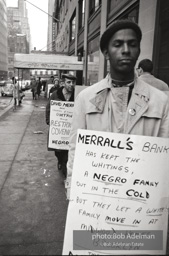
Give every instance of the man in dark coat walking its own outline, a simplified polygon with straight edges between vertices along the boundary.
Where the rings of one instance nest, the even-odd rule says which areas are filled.
[[[42,84],[41,79],[41,77],[39,77],[39,79],[37,83],[37,94],[38,98],[39,98],[41,91]]]
[[[33,100],[34,100],[38,99],[36,98],[37,92],[37,84],[36,77],[33,77],[30,84],[32,95]]]
[[[62,87],[61,87],[57,90],[53,92],[47,104],[46,109],[46,122],[49,126],[50,124],[50,102],[51,100],[60,101],[68,101],[73,102],[74,100],[74,89],[75,85],[76,77],[70,74],[63,74],[62,77],[64,81],[64,83]],[[65,177],[67,176],[67,167],[66,167],[68,159],[68,150],[64,150],[56,149],[55,152],[55,156],[57,157],[58,161],[58,169],[62,171]]]

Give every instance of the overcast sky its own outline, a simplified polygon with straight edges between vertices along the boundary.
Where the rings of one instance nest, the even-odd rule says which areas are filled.
[[[33,47],[36,47],[37,50],[41,50],[43,47],[44,49],[42,50],[46,50],[44,47],[47,45],[47,33],[48,19],[48,15],[39,10],[38,9],[27,2],[26,1],[26,5],[27,7],[29,20],[31,37]],[[40,8],[46,12],[48,12],[48,0],[29,0],[29,2],[35,5]],[[18,5],[18,0],[6,0],[7,4],[7,7],[17,7]]]

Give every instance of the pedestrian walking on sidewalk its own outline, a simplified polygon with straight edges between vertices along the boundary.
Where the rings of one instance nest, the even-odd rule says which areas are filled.
[[[37,96],[39,99],[40,96],[42,84],[41,79],[41,77],[39,77],[39,81],[37,83]]]
[[[64,83],[64,85],[57,90],[53,92],[47,104],[46,109],[46,121],[47,125],[50,125],[50,102],[51,100],[60,101],[68,101],[73,102],[74,100],[74,89],[75,85],[76,77],[70,74],[63,74],[62,76]],[[47,148],[49,149],[47,150],[54,150],[55,152],[55,156],[57,157],[58,161],[58,169],[62,171],[65,177],[67,176],[67,168],[68,154],[68,150],[57,150]]]
[[[161,80],[156,78],[153,74],[153,62],[149,59],[144,59],[140,61],[138,65],[138,68],[136,68],[138,75],[143,81],[160,90],[165,92],[169,91],[169,87],[168,86],[165,82]]]
[[[54,78],[54,86],[50,89],[49,94],[49,99],[50,97],[54,91],[57,91],[60,87],[60,83],[59,78]]]
[[[35,100],[37,99],[37,82],[35,77],[33,77],[30,84],[32,95],[32,99]]]
[[[13,78],[12,76],[13,90],[13,96],[14,104],[13,109],[15,112],[17,105],[19,105],[19,93],[20,95],[19,90],[19,84],[14,76]]]

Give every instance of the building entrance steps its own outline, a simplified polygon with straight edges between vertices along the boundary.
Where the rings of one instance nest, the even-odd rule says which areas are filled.
[[[40,99],[36,101],[25,99],[21,107],[18,107],[16,111],[8,110],[0,119],[0,210],[0,255],[58,255],[62,253],[67,207],[68,202],[66,200],[64,184],[64,178],[57,169],[57,159],[52,151],[47,151],[47,139],[48,127],[45,122],[45,113],[46,99]],[[37,131],[41,131],[41,133],[34,133]]]

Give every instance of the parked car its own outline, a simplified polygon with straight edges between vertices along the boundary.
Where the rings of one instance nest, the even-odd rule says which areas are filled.
[[[5,86],[5,82],[7,81],[1,80],[0,83],[0,87],[1,87]]]
[[[7,96],[12,97],[13,95],[13,84],[10,82],[5,82],[5,85],[1,87],[1,96]]]

